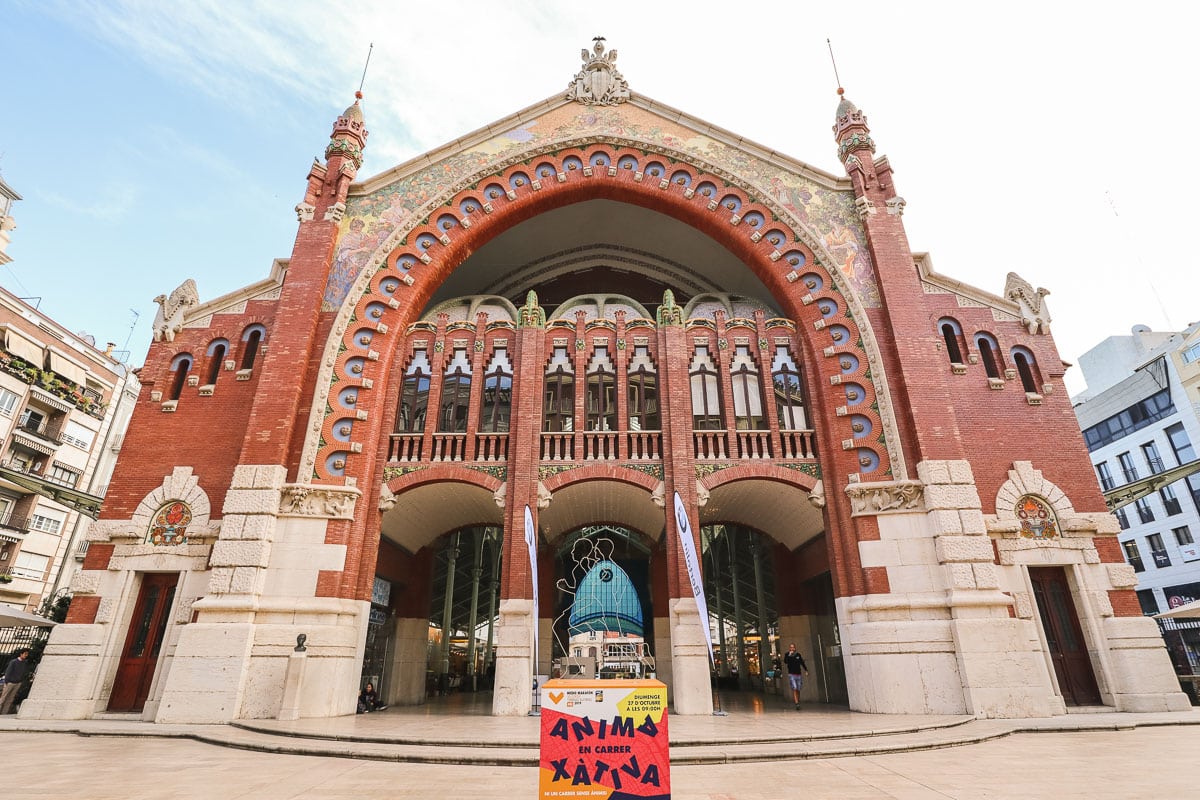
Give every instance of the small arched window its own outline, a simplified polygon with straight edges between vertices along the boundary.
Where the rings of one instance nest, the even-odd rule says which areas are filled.
[[[479,428],[480,432],[508,432],[510,423],[513,371],[507,355],[507,347],[502,344],[497,344],[490,364],[485,371],[480,422]]]
[[[607,344],[601,343],[595,345],[593,356],[587,368],[586,400],[587,430],[600,431],[616,430],[616,376],[614,367],[609,357]]]
[[[438,432],[457,433],[466,432],[469,409],[470,386],[472,378],[470,361],[465,347],[455,347],[451,359],[444,374],[440,403]]]
[[[552,355],[545,374],[544,383],[543,414],[543,430],[549,432],[561,432],[572,431],[575,406],[575,391],[573,367],[565,345],[554,345]]]
[[[215,385],[224,361],[228,352],[228,342],[224,339],[218,339],[211,342],[207,350],[208,366],[205,385]]]
[[[1000,350],[997,341],[991,334],[984,332],[977,332],[974,337],[974,342],[988,377],[992,379],[1001,379],[1003,370],[1000,358]]]
[[[419,347],[414,350],[413,358],[406,371],[398,411],[396,429],[398,433],[424,433],[429,396],[432,369],[427,356],[427,348]]]
[[[780,430],[805,430],[807,426],[799,368],[785,345],[776,345],[772,366],[774,391]]]
[[[656,367],[649,353],[648,344],[635,343],[633,356],[629,364],[627,387],[629,426],[631,431],[660,430],[660,420],[658,402]]]
[[[965,364],[965,345],[960,324],[952,318],[944,317],[938,321],[938,329],[943,339],[949,360],[953,364],[961,365]]]
[[[241,363],[239,369],[244,370],[249,370],[253,368],[267,330],[264,326],[256,324],[250,326],[243,332],[242,339],[243,345]]]
[[[193,364],[193,357],[189,354],[183,353],[175,356],[170,365],[171,385],[167,400],[176,402],[180,397],[188,375]]]
[[[720,430],[722,425],[718,370],[710,355],[706,344],[695,344],[694,353],[689,369],[694,430]]]
[[[1026,393],[1035,394],[1040,393],[1039,387],[1040,383],[1036,361],[1031,351],[1023,347],[1014,347],[1011,352],[1013,362]]]
[[[735,412],[735,425],[738,430],[761,430],[767,427],[762,398],[761,383],[757,366],[751,355],[749,345],[735,345],[735,352],[731,365],[731,380]]]

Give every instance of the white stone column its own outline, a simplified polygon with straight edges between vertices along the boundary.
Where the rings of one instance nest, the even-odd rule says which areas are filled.
[[[702,715],[712,713],[713,705],[710,672],[710,661],[702,625],[707,625],[709,620],[701,620],[695,598],[689,597],[670,600],[671,628],[671,674],[673,690],[673,706],[676,714]]]
[[[389,672],[389,695],[385,701],[392,705],[418,705],[426,702],[427,657],[429,630],[429,620],[425,618],[402,617],[395,620],[395,631],[393,643],[393,657]]]
[[[496,635],[496,657],[495,684],[493,696],[493,714],[499,716],[518,716],[528,714],[532,706],[532,683],[533,679],[532,636],[534,622],[532,618],[532,599],[501,599],[499,606],[499,619],[495,627]]]

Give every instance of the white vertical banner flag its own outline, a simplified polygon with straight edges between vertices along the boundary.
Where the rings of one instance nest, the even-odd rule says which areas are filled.
[[[525,531],[525,539],[528,549],[531,569],[533,610],[532,608],[533,626],[533,674],[536,675],[538,670],[539,620],[538,566],[537,549],[537,533],[530,507],[526,504],[524,513]]]
[[[715,662],[708,612],[699,560],[688,515],[680,495],[677,491],[674,495],[674,510],[676,517],[677,527],[680,537],[689,581],[696,601],[711,662]]]

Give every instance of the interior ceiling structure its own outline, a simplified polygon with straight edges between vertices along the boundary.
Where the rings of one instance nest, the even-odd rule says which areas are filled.
[[[407,551],[415,553],[441,535],[463,527],[477,525],[503,525],[503,512],[496,504],[493,493],[482,488],[455,482],[440,482],[423,485],[403,492],[396,496],[396,504],[381,518],[381,534]]]
[[[542,213],[500,234],[475,252],[440,287],[428,306],[467,294],[498,294],[522,305],[529,289],[537,290],[543,307],[549,308],[575,294],[611,291],[622,292],[651,307],[661,304],[662,288],[672,288],[680,305],[700,292],[726,292],[760,300],[772,307],[776,306],[766,288],[743,262],[714,240],[689,225],[664,214],[635,205],[608,200],[589,200]],[[543,285],[564,297],[542,296]],[[631,289],[648,297],[630,296]],[[567,280],[572,274],[582,280]]]
[[[745,525],[768,535],[792,551],[821,534],[824,526],[822,511],[809,503],[809,494],[803,490],[767,480],[743,480],[722,485],[713,490],[707,503],[700,510],[700,525],[707,525],[719,522]]]
[[[655,505],[646,489],[615,481],[595,480],[566,486],[556,491],[549,506],[539,512],[539,525],[546,539],[553,542],[565,534],[585,526],[603,523],[622,525],[640,532],[651,539],[658,540],[666,521],[663,509]]]

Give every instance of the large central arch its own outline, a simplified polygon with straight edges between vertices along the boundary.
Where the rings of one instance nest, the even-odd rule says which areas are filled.
[[[899,479],[908,477],[892,411],[885,401],[887,383],[875,338],[860,299],[839,269],[826,266],[836,262],[817,237],[785,209],[755,194],[750,184],[729,173],[686,161],[682,153],[661,154],[605,141],[591,146],[530,152],[520,165],[483,171],[444,192],[435,210],[395,229],[371,257],[343,301],[327,345],[312,407],[328,408],[322,424],[307,431],[300,470],[321,481],[368,474],[361,445],[378,435],[378,417],[361,419],[363,409],[384,407],[372,398],[386,394],[387,382],[378,365],[390,365],[398,333],[415,320],[439,284],[474,250],[508,228],[543,211],[587,199],[606,198],[653,208],[694,226],[730,250],[757,275],[786,314],[802,326],[810,360],[829,390],[824,398],[813,398],[841,423],[829,425],[830,441],[850,442],[859,463],[844,471]],[[869,420],[870,440],[851,423],[850,407]],[[341,401],[347,388],[354,390],[354,404]]]

